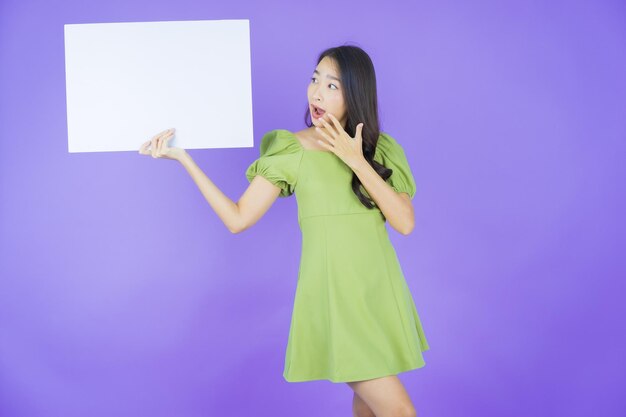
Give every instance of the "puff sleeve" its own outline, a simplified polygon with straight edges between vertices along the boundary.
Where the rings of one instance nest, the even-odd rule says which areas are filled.
[[[266,133],[261,140],[260,151],[260,157],[251,164],[247,169],[245,175],[250,183],[256,175],[261,175],[275,185],[281,188],[280,197],[287,197],[293,194],[295,190],[295,185],[297,181],[300,164],[302,157],[302,149],[296,138],[291,137],[278,129]]]
[[[412,200],[416,192],[416,184],[404,151],[400,144],[394,138],[387,134],[381,132],[378,141],[374,159],[378,161],[388,168],[392,169],[393,173],[387,180],[391,187],[397,192],[406,192]]]

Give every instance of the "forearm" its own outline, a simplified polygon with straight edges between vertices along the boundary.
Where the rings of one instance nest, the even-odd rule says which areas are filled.
[[[206,200],[231,233],[237,233],[240,229],[241,218],[238,205],[224,194],[203,172],[187,152],[178,160],[184,167],[192,178]]]
[[[414,216],[412,204],[404,198],[382,179],[370,164],[364,159],[360,160],[351,167],[370,196],[374,201],[392,227],[399,232],[405,235],[409,234],[414,227]]]

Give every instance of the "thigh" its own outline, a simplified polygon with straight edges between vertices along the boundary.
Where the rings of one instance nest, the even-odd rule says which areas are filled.
[[[377,417],[383,417],[389,415],[415,415],[415,410],[410,398],[399,378],[395,375],[361,381],[355,381],[347,383],[354,391],[369,407]]]

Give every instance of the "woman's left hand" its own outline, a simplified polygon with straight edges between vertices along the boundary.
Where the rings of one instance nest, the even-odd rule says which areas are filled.
[[[326,113],[320,120],[323,124],[323,128],[316,127],[316,129],[327,141],[317,140],[323,147],[331,151],[345,162],[348,166],[353,167],[364,159],[362,148],[362,137],[361,135],[363,123],[357,125],[354,138],[351,137],[344,129],[340,122],[331,114]],[[332,122],[332,125],[323,118],[327,115]]]

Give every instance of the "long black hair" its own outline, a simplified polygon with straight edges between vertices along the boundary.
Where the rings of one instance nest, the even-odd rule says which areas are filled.
[[[344,129],[350,136],[354,137],[357,125],[363,122],[362,133],[362,144],[364,157],[377,173],[386,181],[392,174],[392,170],[373,160],[380,132],[379,127],[376,80],[374,66],[368,54],[359,47],[350,45],[343,45],[324,50],[317,59],[317,65],[325,56],[331,58],[338,67],[340,72],[339,76],[342,87],[342,92],[347,111],[347,120]],[[353,173],[351,184],[353,191],[364,206],[371,210],[375,205],[374,201],[362,192],[361,183],[357,175]],[[311,119],[309,103],[307,103],[305,115],[305,124],[309,127],[314,126]]]

